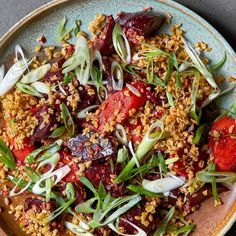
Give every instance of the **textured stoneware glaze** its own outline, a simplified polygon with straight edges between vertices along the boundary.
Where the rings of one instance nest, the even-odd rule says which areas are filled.
[[[43,34],[47,37],[47,44],[52,45],[56,44],[55,35],[57,25],[64,15],[70,19],[68,24],[72,25],[73,21],[77,19],[81,19],[83,23],[82,30],[87,30],[87,25],[94,17],[97,13],[112,14],[116,15],[117,12],[122,11],[134,12],[151,5],[155,11],[165,14],[169,13],[173,16],[172,20],[172,24],[177,23],[182,23],[184,31],[186,32],[185,36],[190,42],[203,41],[209,44],[214,49],[206,55],[213,63],[222,58],[224,52],[227,53],[228,58],[221,72],[226,77],[236,73],[236,56],[233,50],[219,33],[210,25],[200,17],[188,9],[180,5],[169,0],[141,0],[137,1],[129,0],[57,0],[49,3],[36,10],[19,22],[8,32],[0,39],[0,64],[5,63],[11,58],[14,51],[14,45],[18,42],[26,51],[30,55],[37,43],[36,38]],[[230,192],[222,193],[221,197],[225,204],[218,207],[214,207],[212,198],[207,200],[201,206],[200,210],[191,215],[191,217],[197,225],[193,235],[197,236],[224,235],[232,225],[236,218],[236,184]],[[25,234],[19,228],[13,218],[7,214],[7,209],[0,216],[0,235],[13,235],[20,236]],[[235,95],[230,95],[221,100],[220,107],[228,107],[230,103]],[[165,26],[161,31],[168,31],[169,26]],[[0,197],[0,206],[3,206],[3,202]],[[227,81],[223,86],[227,87]]]

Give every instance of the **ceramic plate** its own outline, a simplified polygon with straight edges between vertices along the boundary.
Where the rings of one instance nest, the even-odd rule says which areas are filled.
[[[36,10],[20,21],[0,39],[0,64],[5,63],[11,58],[14,51],[14,47],[16,43],[20,44],[28,53],[33,52],[37,43],[36,39],[42,34],[46,36],[47,40],[47,44],[52,45],[56,44],[55,35],[56,27],[64,15],[70,19],[70,23],[77,19],[82,19],[82,30],[86,31],[86,27],[97,13],[112,14],[116,15],[120,11],[134,12],[142,9],[148,6],[152,6],[155,11],[163,13],[170,13],[172,16],[172,24],[177,23],[182,23],[186,38],[193,43],[199,41],[205,41],[213,50],[206,55],[214,62],[222,58],[225,51],[227,54],[228,58],[221,72],[226,77],[236,73],[236,56],[232,48],[216,30],[203,19],[188,9],[176,3],[169,0],[141,0],[137,1],[129,0],[57,0],[49,3]],[[236,184],[232,191],[221,194],[224,205],[214,208],[212,199],[206,200],[202,205],[199,211],[191,215],[191,217],[197,225],[196,229],[193,235],[206,236],[215,235],[224,235],[232,225],[236,218]],[[17,236],[24,235],[18,227],[12,216],[9,216],[6,209],[0,216],[0,235],[5,235],[4,231],[9,235],[15,235]],[[233,95],[231,95],[221,100],[221,106],[227,107]],[[1,198],[0,207],[4,205]],[[163,28],[164,32],[169,26]]]

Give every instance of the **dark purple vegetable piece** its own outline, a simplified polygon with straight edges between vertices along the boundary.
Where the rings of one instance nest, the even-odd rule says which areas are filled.
[[[102,55],[111,55],[114,51],[113,45],[112,42],[112,36],[113,28],[115,24],[115,22],[112,16],[106,16],[106,23],[104,27],[101,30],[97,37],[93,42],[93,46],[100,51]]]
[[[96,94],[92,95],[91,92],[89,95],[89,90],[94,89],[95,91],[95,88],[94,87],[89,85],[84,85],[86,86],[79,85],[79,90],[80,100],[80,104],[79,102],[77,111],[80,111],[89,106],[95,104],[96,100]]]
[[[63,79],[63,75],[61,71],[52,72],[50,69],[45,75],[44,78],[44,80],[50,84],[51,85],[58,85],[58,82],[63,82],[64,78]]]
[[[113,184],[112,180],[111,179],[111,175],[118,175],[119,171],[119,167],[117,166],[116,165],[113,172],[112,172],[110,164],[94,164],[85,170],[85,175],[92,183],[96,188],[98,188],[101,181],[104,185],[106,189],[106,191],[110,193],[111,195],[115,197],[124,196],[124,190],[123,186],[120,186],[116,184]]]
[[[191,209],[196,206],[199,206],[201,202],[202,202],[208,198],[213,196],[212,191],[211,185],[207,185],[205,186],[192,195],[191,196],[187,196],[187,200],[185,204],[183,205],[182,210],[184,212],[191,213],[192,211]],[[218,193],[220,193],[228,191],[228,188],[222,185],[218,185],[217,188]]]
[[[149,226],[142,225],[141,220],[136,220],[135,218],[136,216],[140,217],[142,216],[142,212],[145,212],[145,209],[143,204],[141,207],[136,206],[132,208],[122,215],[122,218],[120,219],[119,226],[125,228],[127,234],[133,234],[137,233],[135,228],[134,228],[129,224],[124,221],[121,220],[124,219],[125,219],[134,224],[138,227],[142,229],[147,233],[151,230],[150,224]]]
[[[53,212],[51,211],[55,211],[54,210],[56,206],[55,207],[55,202],[52,200],[50,200],[47,204],[45,200],[45,199],[34,198],[30,197],[31,198],[27,198],[26,197],[25,202],[24,206],[25,210],[26,211],[33,208],[34,209],[37,211],[41,211],[42,209],[47,210]]]
[[[116,152],[116,148],[111,138],[99,138],[97,139],[98,143],[93,143],[91,142],[89,137],[88,137],[84,135],[80,134],[75,137],[70,139],[67,145],[68,147],[71,151],[73,155],[77,156],[80,160],[85,161],[103,159],[111,157],[111,158],[115,156]]]
[[[151,12],[141,11],[140,12],[130,13],[126,13],[124,12],[120,13],[116,21],[118,23],[122,26],[125,32],[128,32],[130,29],[134,34],[134,31],[137,35],[141,35],[145,37],[150,37],[156,34],[157,32],[163,24],[165,20],[165,19],[162,15]]]
[[[49,108],[48,106],[44,106],[35,113],[35,116],[38,120],[38,124],[35,129],[34,134],[29,138],[33,141],[41,141],[47,139],[51,131],[50,130],[54,125],[56,121],[54,116],[53,115],[49,113]],[[44,116],[46,115],[47,117],[47,122],[44,121]],[[44,122],[44,125],[41,124]]]

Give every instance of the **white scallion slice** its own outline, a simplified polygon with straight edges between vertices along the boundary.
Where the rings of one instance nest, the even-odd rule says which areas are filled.
[[[140,164],[138,159],[134,151],[133,146],[131,140],[128,144],[128,148],[129,148],[131,155],[132,153],[132,157],[133,157],[137,167],[140,167]]]
[[[87,224],[83,222],[81,220],[80,223],[82,222],[82,224],[78,225],[76,225],[70,222],[66,221],[64,222],[66,223],[64,223],[67,228],[75,234],[79,236],[93,236],[93,234],[87,231],[91,228],[87,225]]]
[[[2,96],[8,92],[9,90],[13,88],[15,84],[16,84],[30,64],[31,64],[32,60],[27,60],[27,61],[26,65],[23,59],[21,59],[12,66],[7,73],[0,83],[0,96]]]
[[[40,93],[47,94],[51,93],[50,92],[50,87],[45,83],[38,81],[35,82],[30,85],[34,88],[34,89]]]
[[[235,90],[236,86],[236,85],[233,85],[229,87],[221,92],[219,91],[221,90],[216,90],[215,93],[212,94],[202,103],[201,108],[203,108],[213,101],[214,100],[220,97],[228,94],[234,91],[232,90]]]
[[[130,84],[126,83],[126,87],[134,94],[138,97],[141,97],[141,94],[138,89],[137,89],[133,86]]]
[[[29,85],[21,83],[22,82],[18,82],[17,84],[16,82],[16,87],[22,91],[23,92],[30,95],[38,97],[42,97],[42,94],[37,91],[36,89]]]
[[[128,146],[127,136],[126,133],[125,129],[121,124],[117,124],[116,127],[116,129],[115,134],[119,142],[124,145]]]
[[[89,79],[90,73],[90,62],[91,64],[90,58],[90,54],[86,38],[82,37],[84,36],[79,36],[76,44],[75,51],[71,58],[70,57],[67,61],[66,60],[62,66],[63,70],[62,71],[63,74],[65,74],[73,70],[75,70],[76,75],[79,81],[82,85],[86,85]]]
[[[1,65],[0,70],[0,84],[2,80],[3,80],[5,72],[5,66],[3,65]]]
[[[113,61],[111,65],[111,70],[112,82],[112,86],[114,90],[121,90],[123,87],[124,79],[123,70],[121,66],[118,62],[114,61]]]
[[[102,58],[100,51],[99,51],[95,49],[96,50],[91,51],[91,57],[90,55],[91,60],[90,65],[91,65],[91,69],[95,61],[97,61],[99,65],[99,69],[102,73],[103,68],[102,70],[103,65]],[[91,73],[91,76],[94,81],[97,79],[95,78],[93,78],[93,73]]]
[[[77,117],[80,119],[84,119],[87,115],[87,114],[93,110],[94,109],[99,107],[99,105],[92,105],[84,109],[77,113]]]
[[[34,184],[33,189],[32,187],[32,192],[35,194],[41,194],[46,192],[46,187],[42,187],[41,184],[46,181],[45,180],[49,178],[56,177],[56,179],[54,181],[52,186],[56,185],[59,181],[65,177],[71,170],[69,166],[67,165],[65,166],[63,166],[63,167],[52,172],[51,173],[42,175],[40,180]]]
[[[28,182],[27,185],[18,192],[16,192],[16,188],[18,187],[18,184],[22,181],[23,177],[21,177],[16,184],[14,188],[10,191],[9,196],[11,197],[16,196],[21,194],[28,189],[32,182],[33,181]],[[12,179],[14,178],[11,176],[9,176],[10,181]]]
[[[141,142],[138,147],[135,154],[139,162],[148,152],[149,152],[156,143],[157,141],[161,139],[166,138],[167,134],[164,131],[164,125],[162,121],[161,120],[157,120],[155,123],[150,126],[142,141]],[[115,180],[115,183],[121,183],[126,177],[133,168],[135,164],[135,157],[132,157],[132,158],[125,167],[119,175]]]
[[[118,229],[119,225],[119,218],[117,221],[115,225],[113,224],[115,223],[110,223],[109,222],[108,227],[111,229],[116,233],[123,236],[147,236],[146,232],[144,231],[140,228],[134,224],[127,220],[122,218],[121,220],[125,222],[127,224],[128,224],[136,230],[138,232],[135,234],[126,234],[122,232]]]
[[[15,58],[17,63],[19,60],[20,60],[18,56],[19,53],[21,57],[21,59],[25,62],[23,63],[27,64],[27,59],[25,57],[23,50],[21,46],[17,44],[15,47]]]
[[[45,75],[49,70],[51,66],[49,65],[51,64],[46,64],[44,65],[43,65],[35,69],[34,69],[24,76],[23,77],[20,82],[23,83],[27,84],[36,82],[37,81],[43,78]]]
[[[131,51],[129,43],[127,38],[122,30],[121,26],[118,24],[116,24],[113,29],[112,38],[114,47],[117,53],[124,62],[129,63],[131,62]]]
[[[173,176],[169,176],[171,177],[166,177],[164,178],[151,181],[146,179],[143,179],[142,184],[143,188],[151,192],[158,193],[167,193],[182,186],[185,182],[185,178],[183,177],[178,177],[174,178]]]
[[[43,174],[45,175],[51,173],[55,168],[60,159],[60,154],[58,153],[56,153],[51,156],[51,157],[40,162],[36,170],[39,170],[42,166],[49,165],[50,165],[51,168],[45,173]]]

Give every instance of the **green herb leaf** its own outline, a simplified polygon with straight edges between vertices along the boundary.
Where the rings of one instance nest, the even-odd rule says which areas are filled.
[[[165,234],[166,230],[166,228],[169,222],[172,218],[175,212],[175,207],[172,207],[166,215],[162,222],[160,223],[153,236],[163,236]]]
[[[80,20],[76,20],[74,23],[73,31],[74,37],[78,37],[77,36],[80,31],[81,21]]]
[[[67,202],[58,208],[47,217],[44,221],[45,223],[49,223],[50,222],[56,218],[60,215],[65,211],[66,211],[69,206],[76,200],[76,198],[72,198],[74,199],[71,199]]]
[[[99,197],[97,192],[92,183],[85,177],[80,177],[79,179],[81,183],[83,183],[89,190],[93,192],[96,197]]]
[[[132,192],[146,196],[153,197],[164,197],[164,195],[162,194],[154,193],[149,191],[145,189],[141,186],[135,185],[128,185],[126,188],[132,191]]]
[[[215,71],[219,70],[225,63],[227,59],[227,55],[225,51],[223,58],[221,60],[215,64],[210,66],[210,70],[214,72]]]
[[[186,236],[190,234],[194,228],[196,226],[193,224],[188,224],[180,228],[172,227],[175,229],[171,230],[169,230],[167,231],[173,233],[174,236],[183,235],[184,232],[184,236]]]
[[[6,166],[11,169],[15,169],[16,165],[14,157],[11,151],[5,143],[0,139],[0,153],[1,151],[0,161]]]
[[[64,82],[63,80],[64,85],[68,85],[76,76],[76,75],[73,71],[72,73],[68,73],[64,75]]]
[[[159,163],[160,169],[160,171],[164,173],[165,174],[168,172],[167,167],[165,162],[164,157],[162,153],[160,153],[158,154],[158,158],[160,165]]]
[[[62,134],[63,136],[63,132],[64,133],[66,128],[64,127],[66,126],[62,126],[57,128],[56,128],[49,137],[50,138],[57,138],[61,136]]]
[[[167,85],[169,81],[171,74],[172,73],[174,64],[173,53],[172,53],[168,60],[167,73],[166,71],[165,81],[165,85]]]
[[[172,94],[167,90],[166,89],[166,94],[168,102],[171,107],[174,107],[175,106]]]
[[[206,124],[201,124],[203,125],[200,125],[196,132],[192,142],[194,144],[198,144],[204,131],[206,127]]]
[[[67,35],[71,32],[71,29],[67,29],[66,31],[66,24],[68,19],[66,18],[68,17],[63,17],[63,18],[60,22],[58,26],[57,33],[57,39],[59,42],[63,41],[63,40],[66,36]]]
[[[215,204],[219,203],[220,201],[220,199],[218,195],[216,182],[216,178],[215,176],[211,176],[212,191],[215,202]],[[214,163],[210,163],[208,167],[208,170],[211,171],[215,172],[216,167]]]
[[[61,105],[62,115],[64,123],[65,126],[70,136],[73,137],[75,132],[75,128],[73,119],[69,110],[65,104],[63,102]]]
[[[178,61],[176,55],[173,53],[170,54],[170,55],[173,59],[173,63],[176,70],[176,86],[177,88],[181,88],[182,84],[181,83],[179,69]]]
[[[29,85],[24,84],[20,82],[16,83],[17,88],[19,89],[23,92],[30,95],[38,97],[42,97],[42,94],[37,91],[36,89]]]

